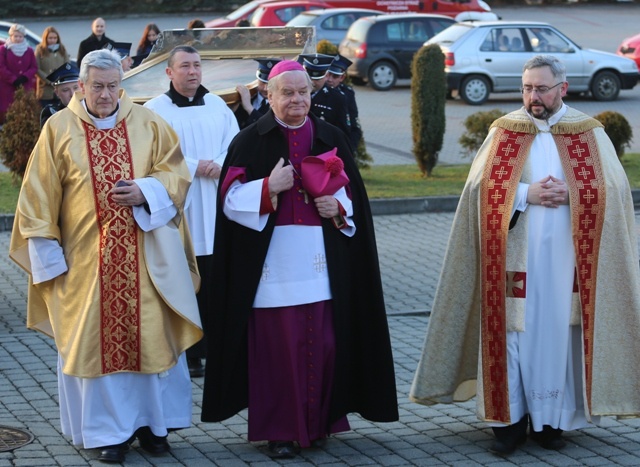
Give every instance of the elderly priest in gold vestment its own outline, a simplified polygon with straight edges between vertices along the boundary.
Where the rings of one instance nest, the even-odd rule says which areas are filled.
[[[190,240],[180,217],[191,179],[176,135],[169,125],[153,112],[133,103],[120,88],[123,73],[118,54],[104,49],[89,53],[83,60],[80,72],[81,93],[76,93],[69,106],[48,119],[31,156],[18,202],[10,250],[11,257],[29,272],[28,327],[54,337],[58,353],[58,374],[61,424],[63,432],[85,448],[98,448],[100,462],[123,462],[130,443],[137,438],[141,448],[156,455],[168,452],[167,431],[190,426],[192,410],[191,387],[184,351],[202,337],[195,292],[199,282]]]

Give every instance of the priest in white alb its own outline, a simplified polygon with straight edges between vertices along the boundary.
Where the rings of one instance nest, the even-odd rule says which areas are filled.
[[[640,358],[640,276],[634,209],[629,183],[612,144],[600,122],[562,103],[568,87],[564,65],[553,56],[533,57],[524,65],[522,81],[523,107],[495,121],[473,163],[453,223],[443,269],[433,305],[423,352],[411,389],[410,398],[420,404],[448,403],[476,396],[478,418],[489,423],[497,437],[489,449],[498,455],[510,454],[529,437],[543,448],[555,450],[564,447],[563,431],[595,426],[601,416],[640,416]]]
[[[166,71],[169,81],[169,90],[145,103],[145,107],[150,108],[168,122],[178,135],[185,160],[193,181],[188,193],[184,209],[194,246],[198,267],[205,288],[213,280],[211,265],[213,251],[218,181],[230,142],[239,130],[236,118],[223,99],[207,90],[202,84],[202,68],[201,57],[196,49],[187,45],[176,46],[169,54]],[[206,357],[206,336],[198,344],[187,350],[187,360],[191,377],[200,377],[204,375],[202,359]],[[197,296],[201,320],[205,324],[212,305],[208,304],[205,299],[205,294],[201,292]]]

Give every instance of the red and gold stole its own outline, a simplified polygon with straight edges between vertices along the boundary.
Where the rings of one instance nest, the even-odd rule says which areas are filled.
[[[486,419],[512,424],[510,416],[507,368],[506,333],[507,328],[505,298],[516,277],[509,277],[506,269],[507,241],[511,210],[527,156],[535,135],[498,128],[491,152],[494,156],[487,160],[480,190],[482,302],[482,314],[481,319],[484,402]],[[605,197],[603,177],[595,137],[592,131],[578,134],[554,135],[570,194],[572,225],[582,311],[587,397],[590,405],[593,343],[593,324],[596,276],[599,246],[604,218]]]
[[[135,372],[140,370],[140,349],[141,345],[140,326],[140,293],[139,248],[136,225],[131,207],[119,206],[111,200],[110,192],[118,180],[134,178],[132,157],[126,125],[123,120],[110,130],[100,130],[84,122],[89,165],[93,185],[96,219],[99,229],[100,318],[101,328],[101,351],[102,373],[106,374],[123,371]]]

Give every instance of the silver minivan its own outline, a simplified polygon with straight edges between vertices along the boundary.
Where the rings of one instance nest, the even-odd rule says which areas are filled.
[[[633,89],[640,75],[635,61],[611,53],[582,48],[549,24],[539,22],[492,21],[491,22],[457,23],[428,40],[425,44],[439,44],[445,56],[445,69],[449,91],[453,94],[457,92],[467,104],[479,105],[485,102],[491,93],[519,91],[521,85],[522,67],[529,58],[539,54],[551,54],[560,59],[566,66],[570,94],[590,93],[596,101],[611,101],[617,99],[621,89]]]

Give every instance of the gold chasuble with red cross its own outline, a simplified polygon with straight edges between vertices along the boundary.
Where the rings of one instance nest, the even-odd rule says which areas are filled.
[[[509,402],[506,335],[508,331],[524,331],[524,304],[527,295],[526,234],[511,234],[509,230],[515,196],[520,182],[533,183],[527,179],[529,151],[538,130],[522,108],[497,120],[472,165],[454,220],[440,280],[434,301],[423,352],[410,393],[411,400],[422,404],[445,403],[477,396],[478,417],[493,422],[512,423]],[[615,415],[634,416],[640,414],[640,397],[636,387],[640,372],[637,355],[640,349],[640,276],[632,196],[624,171],[600,123],[570,108],[551,130],[569,191],[572,236],[576,263],[572,324],[582,326],[582,372],[586,415]],[[620,373],[615,362],[629,365],[629,375]],[[635,338],[621,341],[620,337],[630,331]]]
[[[160,373],[175,365],[180,354],[202,337],[194,289],[197,270],[189,236],[184,231],[180,216],[191,180],[177,137],[167,123],[151,111],[135,104],[122,91],[115,126],[104,130],[97,129],[76,94],[66,109],[51,117],[45,125],[30,159],[17,208],[10,248],[10,256],[30,273],[31,267],[26,240],[37,237],[56,240],[62,248],[68,271],[52,279],[34,285],[30,279],[26,326],[52,336],[63,361],[64,374],[81,377],[95,377],[119,372]],[[132,207],[116,205],[110,192],[119,180],[145,179],[154,178],[166,190],[178,213],[167,225],[145,232],[137,224]]]

